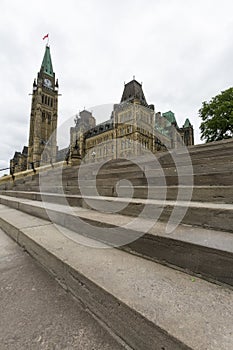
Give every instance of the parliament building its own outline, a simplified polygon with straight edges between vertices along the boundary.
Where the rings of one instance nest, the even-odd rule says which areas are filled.
[[[28,146],[24,146],[22,152],[16,152],[10,162],[11,173],[14,173],[37,167],[41,165],[63,161],[70,163],[75,159],[81,159],[85,162],[89,162],[120,158],[137,156],[146,151],[156,152],[179,147],[181,144],[189,146],[194,144],[194,137],[193,128],[188,118],[180,129],[178,125],[174,113],[170,111],[165,113],[155,112],[154,105],[147,103],[141,84],[134,79],[125,84],[120,103],[114,104],[112,112],[108,120],[96,125],[96,119],[89,110],[82,110],[75,118],[75,125],[70,128],[70,140],[67,140],[67,148],[59,150],[57,146],[58,94],[59,85],[53,70],[50,48],[47,44],[40,70],[33,84],[29,137]]]

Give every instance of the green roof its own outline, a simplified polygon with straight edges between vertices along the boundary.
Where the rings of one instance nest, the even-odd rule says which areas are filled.
[[[171,124],[173,123],[177,124],[176,120],[175,115],[172,111],[169,111],[162,114],[162,116],[166,118]]]
[[[183,128],[186,128],[191,126],[191,124],[188,118],[187,118],[183,126]]]
[[[43,72],[51,76],[53,76],[53,69],[51,57],[50,52],[50,47],[46,45],[45,52],[41,67],[42,72]]]

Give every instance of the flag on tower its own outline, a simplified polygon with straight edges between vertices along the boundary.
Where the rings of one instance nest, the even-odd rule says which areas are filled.
[[[46,34],[43,38],[43,40],[49,37],[49,34]]]

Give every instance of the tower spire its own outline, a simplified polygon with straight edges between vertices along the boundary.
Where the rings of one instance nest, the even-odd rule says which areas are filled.
[[[45,51],[41,67],[41,71],[44,73],[49,75],[53,77],[54,74],[53,69],[51,56],[50,51],[50,47],[47,45],[46,44]]]
[[[38,165],[56,161],[57,147],[56,141],[57,139],[56,133],[57,123],[57,116],[58,84],[55,79],[55,74],[53,69],[49,46],[46,45],[42,64],[36,80],[33,85],[33,90],[29,137],[28,158],[27,160],[29,169],[31,163]]]

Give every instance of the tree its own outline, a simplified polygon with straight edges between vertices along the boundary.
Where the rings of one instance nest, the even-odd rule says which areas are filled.
[[[229,88],[211,99],[210,102],[203,102],[202,107],[199,111],[199,115],[203,121],[200,126],[201,134],[201,139],[209,142],[216,141],[233,137],[233,88]]]

